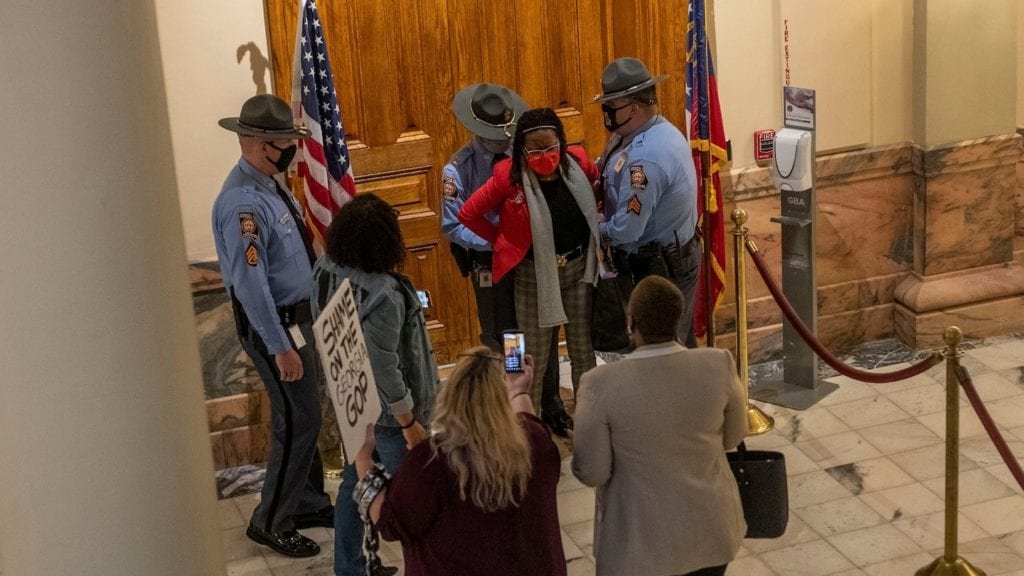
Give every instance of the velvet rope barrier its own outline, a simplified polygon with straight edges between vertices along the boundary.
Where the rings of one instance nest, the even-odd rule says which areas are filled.
[[[962,366],[957,366],[957,378],[975,412],[1003,460],[1020,487],[1024,491],[1024,472],[990,415],[980,397],[966,368]]]
[[[792,326],[812,350],[825,362],[843,376],[869,383],[890,383],[915,376],[942,362],[942,354],[934,353],[917,363],[898,371],[879,373],[865,371],[847,365],[833,355],[821,344],[810,330],[803,322],[781,291],[757,250],[748,241],[746,246],[757,269],[773,297]]]

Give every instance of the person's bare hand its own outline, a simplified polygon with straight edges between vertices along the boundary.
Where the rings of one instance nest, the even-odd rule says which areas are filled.
[[[303,377],[304,373],[301,357],[295,349],[289,349],[288,351],[274,356],[275,360],[281,380],[285,382],[290,382],[299,380]]]

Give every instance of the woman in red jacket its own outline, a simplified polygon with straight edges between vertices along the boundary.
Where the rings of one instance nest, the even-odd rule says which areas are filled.
[[[535,367],[546,367],[550,343],[560,326],[565,325],[574,391],[578,385],[580,376],[596,364],[590,336],[591,326],[592,291],[598,275],[598,194],[594,186],[600,174],[581,147],[568,147],[562,122],[551,108],[542,108],[525,111],[518,122],[512,145],[512,157],[497,164],[490,180],[470,196],[458,214],[459,221],[493,245],[492,279],[496,282],[514,268],[517,323],[525,335],[527,353],[533,356]],[[557,390],[542,392],[543,368],[534,373],[531,395],[535,406],[541,406],[543,419],[549,424],[563,412]],[[500,220],[495,225],[485,216],[493,210],[497,211]]]

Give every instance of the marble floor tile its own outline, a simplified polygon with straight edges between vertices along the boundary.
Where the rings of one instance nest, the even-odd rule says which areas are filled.
[[[735,559],[729,565],[725,576],[777,576],[777,574],[773,571],[757,556],[746,556]]]
[[[762,450],[775,451],[780,453],[784,456],[787,475],[791,476],[800,474],[821,469],[797,448],[791,444],[769,448],[755,447],[748,442],[747,446],[749,450]]]
[[[940,381],[926,371],[925,373],[893,382],[877,383],[868,383],[868,385],[880,394],[887,394],[928,385],[934,385]],[[871,371],[877,373],[894,372],[909,367],[909,363],[901,363]]]
[[[984,469],[979,468],[961,472],[958,478],[958,501],[960,508],[971,505],[1013,495],[1014,491],[995,476]],[[945,498],[945,477],[928,480],[922,483],[940,498]]]
[[[922,416],[939,412],[944,413],[946,403],[944,386],[940,384],[925,386],[889,393],[885,395],[888,399],[912,416]]]
[[[817,439],[796,443],[797,447],[814,462],[823,468],[874,458],[882,455],[876,448],[857,432],[850,431]]]
[[[221,531],[233,528],[244,527],[248,525],[248,517],[244,519],[234,501],[230,499],[218,500],[217,504],[220,527]]]
[[[960,556],[966,559],[974,566],[985,571],[990,576],[1005,576],[1022,568],[1022,558],[999,539],[994,537],[958,544],[958,551]],[[930,551],[936,558],[942,555],[942,548],[937,548]]]
[[[944,501],[920,483],[914,483],[859,496],[865,503],[889,521],[894,521],[903,518],[911,518],[944,510]]]
[[[870,565],[863,567],[863,572],[869,576],[905,576],[913,575],[919,569],[927,565],[935,559],[926,552],[920,552],[911,555]]]
[[[909,537],[921,548],[926,550],[943,547],[945,539],[945,510],[912,518],[905,518],[896,521],[892,524]],[[962,513],[957,515],[957,526],[958,542],[964,542],[986,538],[991,536]]]
[[[959,414],[959,438],[964,439],[974,436],[985,435],[985,430],[974,411],[968,407],[961,407]],[[915,418],[919,422],[944,441],[946,437],[946,411],[939,412]]]
[[[790,509],[796,509],[801,508],[848,497],[850,495],[848,490],[825,471],[814,471],[789,478],[788,494]]]
[[[1011,429],[1024,426],[1024,395],[1019,395],[1011,397],[999,399],[991,402],[985,400],[985,404],[993,420],[1001,430]]]
[[[891,454],[928,446],[939,443],[943,440],[933,433],[925,426],[913,419],[880,425],[858,430],[865,440],[885,454]]]
[[[293,559],[277,555],[276,558],[284,558],[285,560],[275,565],[269,558],[267,563],[271,565],[271,571],[274,576],[330,576],[333,572],[333,555],[322,552],[320,555],[311,558]]]
[[[959,444],[962,458],[969,458],[980,466],[987,467],[996,464],[1004,464],[1003,460],[988,435],[962,438]],[[1019,459],[1024,457],[1024,442],[1010,439],[1004,436],[1008,447],[1012,454]]]
[[[793,443],[812,438],[819,438],[849,431],[851,428],[827,410],[807,410],[789,415],[775,417],[775,428],[778,433]]]
[[[594,576],[596,573],[596,568],[593,559],[588,557],[581,557],[568,562],[567,565],[567,576]]]
[[[226,565],[226,572],[227,576],[271,576],[272,574],[269,567],[263,557],[260,555],[234,560],[228,561]]]
[[[865,503],[856,497],[851,497],[797,509],[793,511],[809,526],[822,536],[829,536],[878,525],[887,521]]]
[[[907,419],[910,415],[883,395],[876,396],[835,405],[827,406],[827,411],[832,413],[852,429],[856,430],[868,427]]]
[[[1024,395],[1024,385],[1020,384],[1021,368],[991,372],[972,377],[972,381],[982,400],[988,402],[1010,397]]]
[[[818,405],[825,406],[829,406],[874,396],[880,394],[876,390],[865,383],[843,376],[836,376],[825,380],[825,381],[839,385],[838,389],[833,392],[820,401]]]
[[[1024,556],[1024,531],[1019,531],[1013,533],[1007,534],[1001,537],[1001,541],[1020,555]],[[1021,568],[1024,568],[1023,564]]]
[[[998,464],[989,466],[984,469],[1009,487],[1015,493],[1024,493],[1024,486],[1021,486],[1003,462]],[[1018,461],[1024,468],[1024,457],[1018,457]]]
[[[559,494],[557,504],[559,521],[561,525],[578,523],[589,519],[593,519],[595,511],[595,493],[593,489],[589,488],[584,488],[566,492]]]
[[[262,556],[262,550],[263,546],[255,543],[246,536],[246,527],[237,527],[221,531],[222,543],[222,547],[226,561],[240,560],[252,557]]]
[[[920,552],[921,550],[911,539],[890,524],[884,524],[841,534],[839,534],[825,539],[857,566],[866,566]]]
[[[563,524],[563,538],[568,537],[586,556],[593,557],[593,544],[594,520],[587,520],[573,524]]]
[[[1017,494],[967,506],[961,506],[961,511],[988,533],[994,536],[1000,536],[1014,532],[1024,530],[1024,495]]]
[[[850,491],[854,495],[873,492],[884,489],[913,483],[915,480],[887,457],[882,457],[838,466],[826,469],[828,473]]]
[[[918,480],[925,480],[945,476],[945,462],[946,446],[943,441],[930,446],[891,455],[890,458],[906,472]],[[960,471],[970,470],[978,467],[977,463],[962,454],[959,459],[959,467]]]
[[[855,569],[854,565],[842,554],[828,542],[824,540],[815,540],[785,548],[764,553],[760,557],[776,574],[788,576],[816,576],[829,575],[846,570]]]
[[[989,346],[967,351],[965,355],[982,363],[992,370],[996,371],[1019,367],[1024,365],[1024,342],[1016,341]]]
[[[745,539],[741,549],[753,555],[759,555],[769,551],[790,547],[807,542],[820,539],[820,536],[796,515],[791,507],[786,531],[781,537],[772,539]]]

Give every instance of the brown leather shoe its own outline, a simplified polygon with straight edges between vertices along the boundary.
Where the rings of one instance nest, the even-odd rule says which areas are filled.
[[[286,556],[299,558],[315,556],[320,553],[320,546],[314,541],[293,530],[285,532],[268,532],[250,524],[246,533],[250,539],[260,544],[265,545]]]

